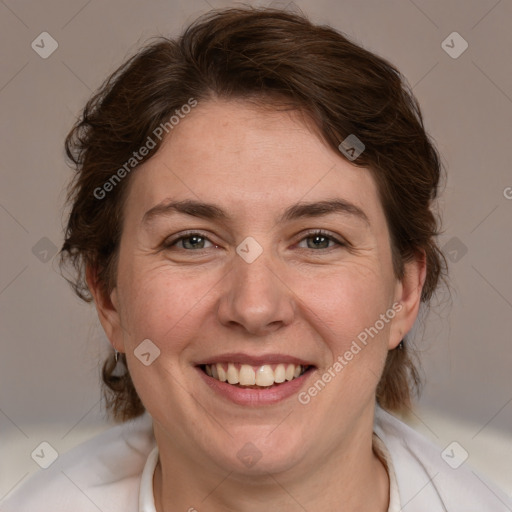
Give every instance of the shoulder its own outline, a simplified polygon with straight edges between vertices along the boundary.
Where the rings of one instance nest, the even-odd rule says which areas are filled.
[[[142,417],[111,428],[59,457],[49,468],[38,472],[0,504],[0,512],[70,512],[89,512],[101,510],[131,512],[137,512],[139,484],[142,472],[149,453],[155,445],[153,434],[151,417],[146,413]]]
[[[463,459],[463,454],[457,452],[457,447],[445,451],[430,441],[390,413],[377,406],[375,412],[375,432],[384,442],[390,454],[395,473],[399,491],[401,505],[403,512],[433,512],[442,511],[455,512],[459,511],[474,512],[485,510],[487,512],[510,512],[512,508],[512,499],[490,482],[471,468]]]

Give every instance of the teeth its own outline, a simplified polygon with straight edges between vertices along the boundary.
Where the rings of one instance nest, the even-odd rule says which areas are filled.
[[[256,385],[265,387],[266,386],[270,386],[274,384],[275,380],[274,372],[270,366],[264,365],[259,368],[256,374],[256,378],[255,383]]]
[[[248,365],[244,364],[242,364],[239,373],[239,381],[240,385],[255,385],[256,381],[256,378],[255,373],[252,367]]]
[[[295,368],[293,364],[289,364],[286,368],[285,376],[287,381],[291,381],[294,378]]]
[[[276,368],[274,374],[274,382],[277,383],[281,383],[285,381],[286,379],[286,375],[285,368],[284,364],[278,364]]]
[[[239,373],[234,364],[230,363],[228,365],[227,377],[227,381],[231,384],[235,384],[239,383]]]
[[[223,365],[217,364],[216,365],[212,365],[216,367],[218,375],[218,380],[220,380],[222,382],[226,382],[227,380],[227,376],[226,372],[222,366]],[[210,366],[210,365],[206,365],[206,367]]]
[[[240,364],[230,363],[226,364],[217,363],[205,365],[205,372],[211,377],[222,382],[227,382],[232,385],[270,387],[270,386],[292,380],[303,374],[306,368],[300,365],[288,364],[277,364],[274,369],[269,365],[261,365],[255,370],[253,366],[246,364]]]

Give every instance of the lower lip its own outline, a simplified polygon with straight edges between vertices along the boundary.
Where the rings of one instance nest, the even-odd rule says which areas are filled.
[[[197,366],[196,369],[207,385],[214,391],[229,400],[239,405],[250,406],[270,405],[278,403],[290,397],[299,391],[313,373],[311,368],[299,377],[270,388],[255,389],[249,388],[244,388],[232,385],[226,382],[222,382],[209,376]]]

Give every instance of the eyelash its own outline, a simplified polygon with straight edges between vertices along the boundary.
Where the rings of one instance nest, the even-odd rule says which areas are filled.
[[[309,238],[313,238],[317,236],[323,237],[334,243],[336,245],[342,247],[346,247],[349,245],[323,230],[319,229],[306,232],[305,235],[296,243],[299,243]],[[215,245],[209,238],[202,233],[197,231],[191,231],[183,234],[178,238],[166,241],[161,245],[165,249],[171,249],[180,241],[196,236],[204,239]],[[307,248],[302,250],[308,250],[316,252],[322,251],[328,251],[334,249],[334,246],[323,249],[311,249]],[[190,249],[178,248],[181,250],[189,252],[200,252],[207,249]]]

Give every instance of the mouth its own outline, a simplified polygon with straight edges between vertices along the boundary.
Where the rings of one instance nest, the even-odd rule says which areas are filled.
[[[249,406],[262,406],[275,404],[289,398],[298,392],[306,383],[318,367],[309,362],[292,357],[282,355],[250,356],[243,354],[229,354],[215,359],[201,361],[195,364],[196,370],[211,391],[222,399],[238,405]]]
[[[239,388],[254,389],[269,389],[297,379],[314,367],[310,365],[287,363],[252,365],[235,362],[227,363],[212,363],[199,365],[199,367],[207,376],[219,381]]]

